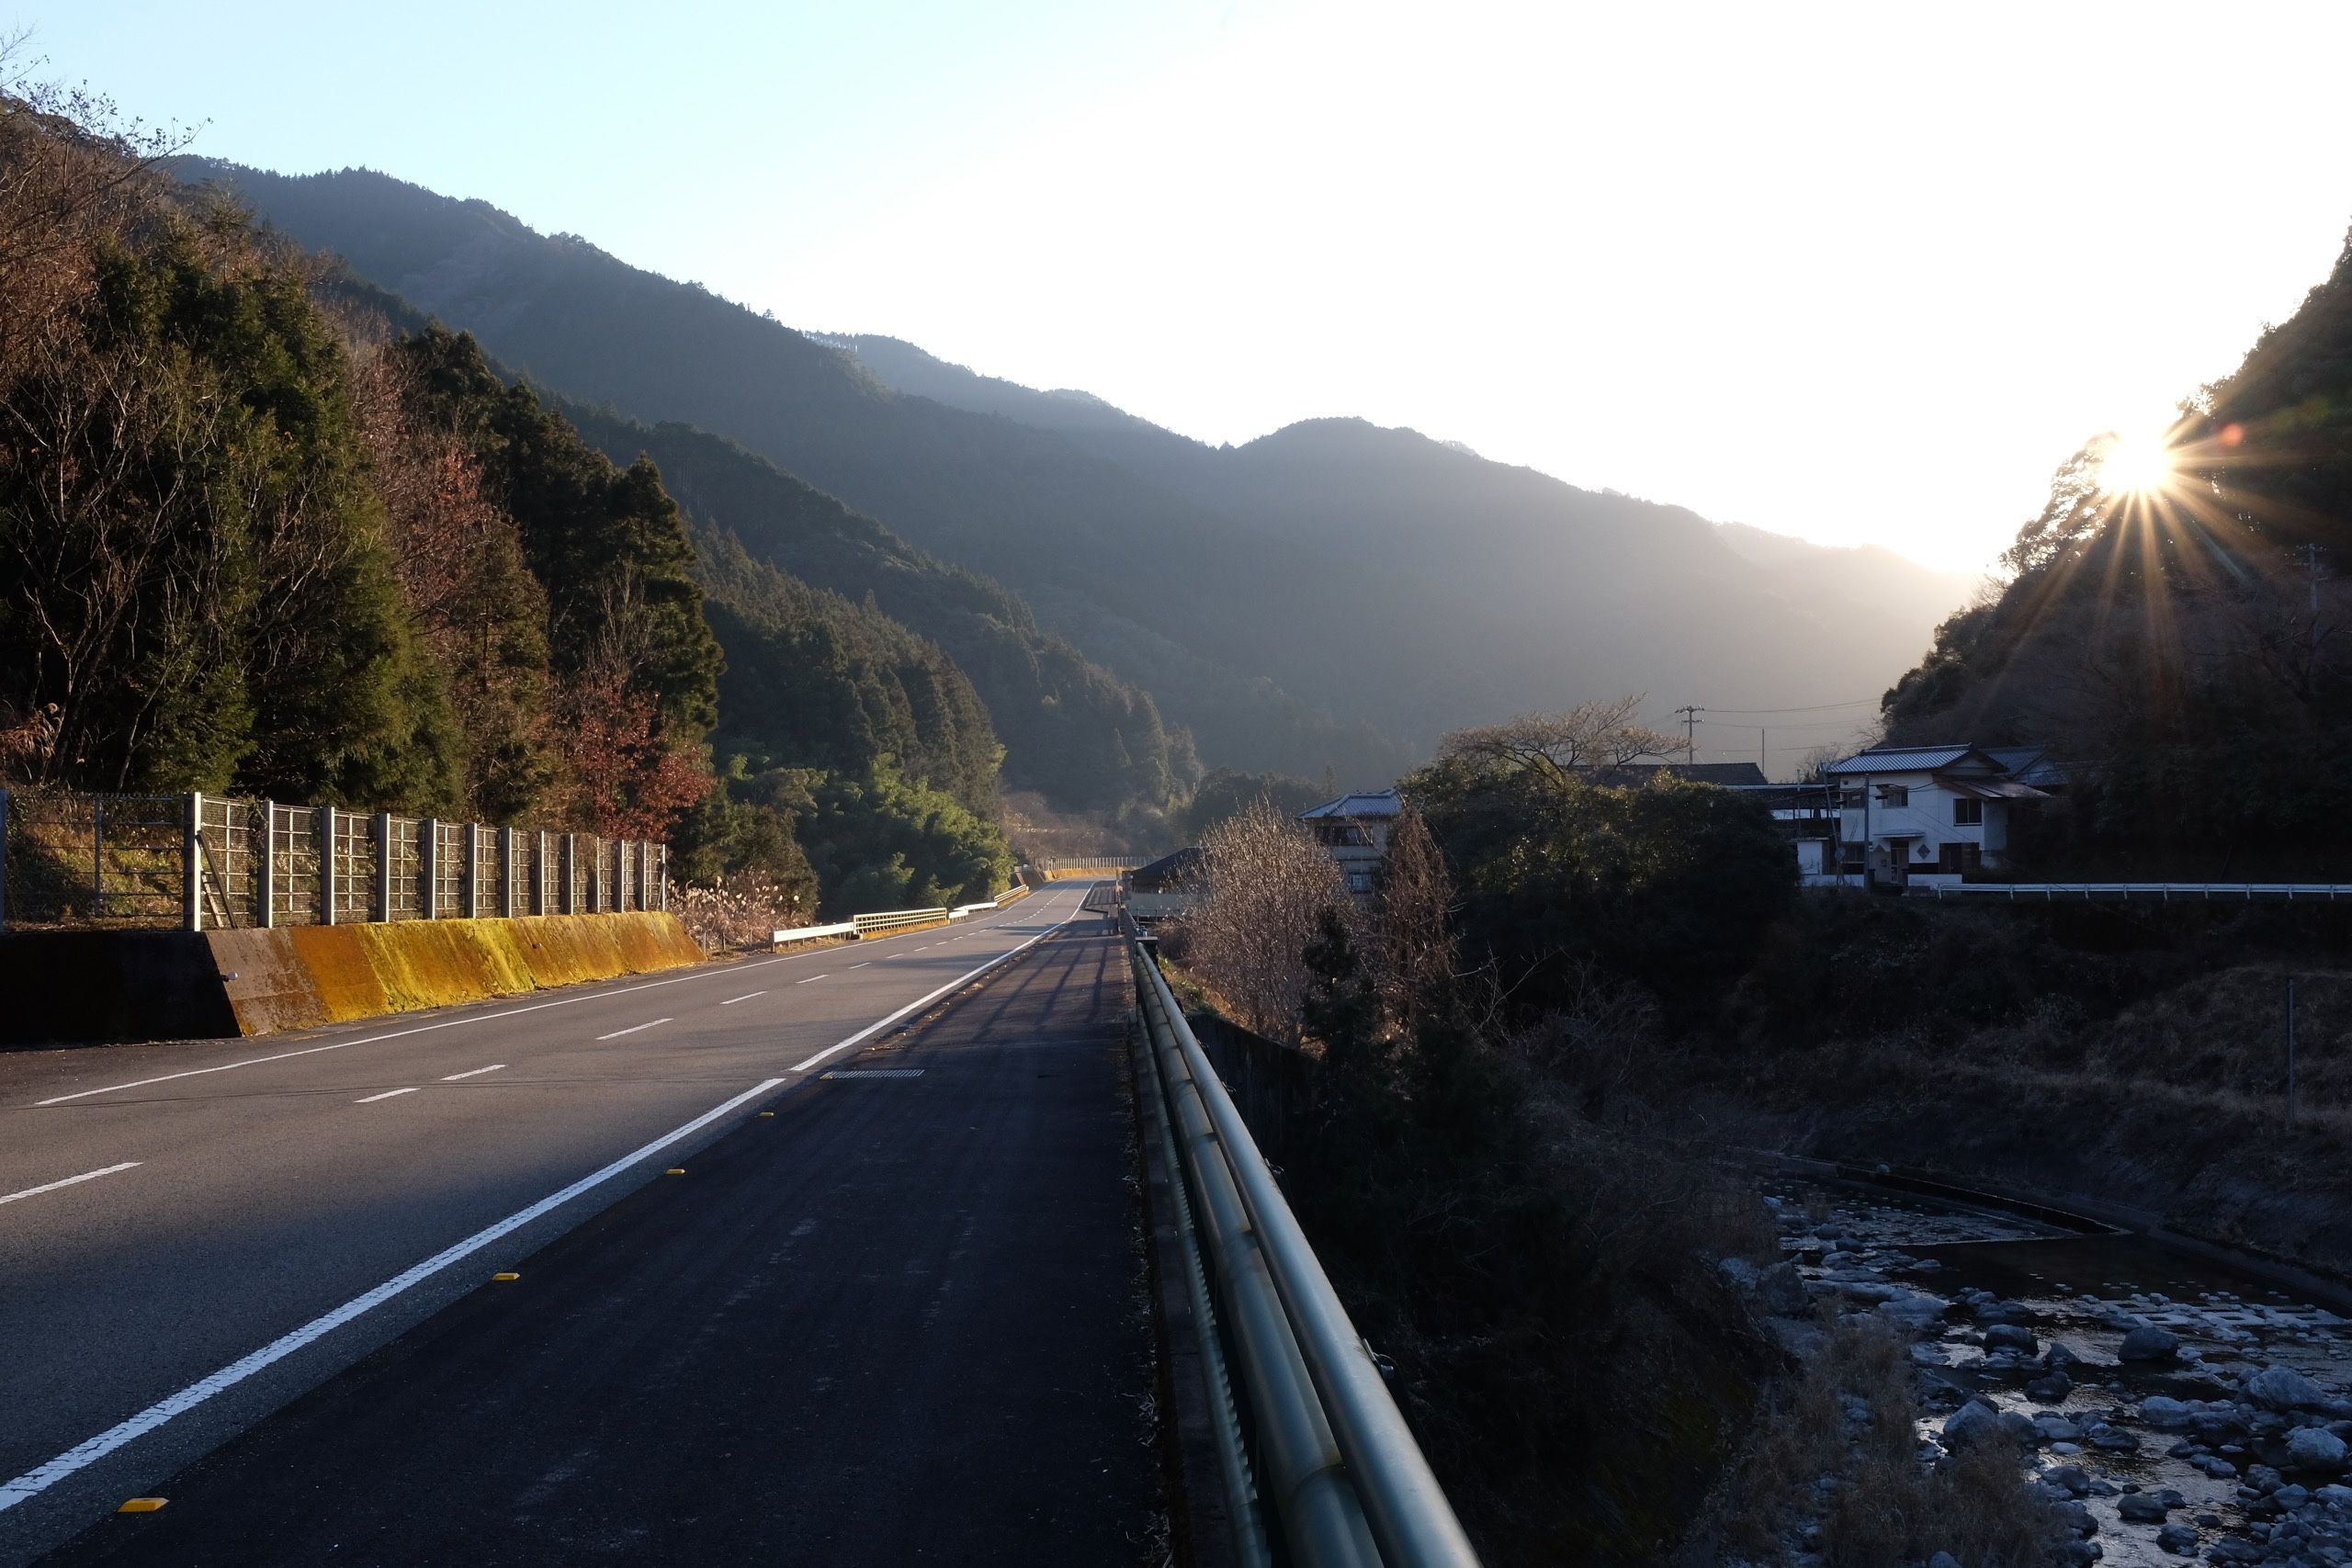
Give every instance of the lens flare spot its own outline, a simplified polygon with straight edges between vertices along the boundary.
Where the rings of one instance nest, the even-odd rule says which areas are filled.
[[[2159,435],[2116,435],[2100,458],[2099,487],[2108,495],[2143,494],[2160,489],[2171,481],[2177,472],[2175,453]]]

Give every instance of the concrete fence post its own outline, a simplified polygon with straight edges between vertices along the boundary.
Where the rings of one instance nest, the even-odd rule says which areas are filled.
[[[418,830],[419,878],[420,918],[430,919],[438,918],[437,877],[439,865],[440,825],[437,818],[429,817],[420,820]]]
[[[389,922],[393,919],[392,903],[393,869],[395,842],[391,817],[389,812],[379,812],[374,818],[373,834],[376,855],[376,871],[372,919],[379,922]]]
[[[660,860],[659,908],[664,912],[668,911],[670,886],[668,871],[669,850],[666,841],[661,846]]]
[[[277,879],[277,835],[275,801],[265,799],[259,803],[263,821],[256,882],[256,925],[263,929],[274,928]]]
[[[202,884],[202,794],[193,791],[187,797],[186,833],[184,850],[184,929],[191,932],[202,931],[203,925]]]
[[[560,845],[559,886],[559,912],[567,915],[577,913],[576,877],[576,833],[565,832],[561,837]]]
[[[8,832],[8,792],[5,786],[0,786],[0,931],[5,931],[6,922],[6,872]]]
[[[547,907],[547,896],[548,836],[544,829],[534,832],[535,846],[532,861],[533,870],[530,911],[534,916],[544,916],[549,912]]]
[[[338,885],[336,808],[328,806],[315,808],[314,831],[319,840],[319,907],[317,923],[325,926],[336,924],[336,902]]]
[[[638,907],[640,911],[650,910],[654,907],[650,896],[652,847],[649,841],[639,840],[637,844],[637,870]]]
[[[501,829],[501,913],[503,918],[512,919],[516,913],[517,832],[512,826]]]
[[[479,916],[478,886],[480,824],[467,822],[461,835],[463,856],[460,883],[460,896],[461,918],[470,919]]]

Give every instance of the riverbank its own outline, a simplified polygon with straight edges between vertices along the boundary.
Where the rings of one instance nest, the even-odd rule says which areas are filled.
[[[2352,1488],[2343,1484],[2352,1428],[2352,1322],[2323,1306],[2127,1235],[2075,1230],[1892,1196],[1785,1180],[1766,1183],[1787,1258],[1817,1303],[1807,1373],[1794,1387],[1829,1386],[1846,1420],[1860,1432],[1885,1422],[1890,1405],[1913,1420],[1912,1439],[1952,1476],[1988,1460],[2029,1478],[2034,1496],[2022,1513],[1993,1487],[1977,1496],[2008,1505],[2001,1519],[1968,1518],[1956,1493],[1947,1496],[1945,1518],[1909,1539],[1917,1555],[1948,1550],[1962,1563],[1984,1560],[1993,1524],[2016,1531],[2040,1505],[2056,1552],[2068,1561],[2150,1565],[2194,1557],[2235,1563],[2339,1563],[2352,1557]],[[1782,1483],[1780,1516],[1738,1497],[1713,1521],[1718,1540],[1765,1514],[1780,1530],[1750,1561],[1797,1563],[1854,1562],[1874,1527],[1884,1536],[1889,1483],[1836,1475],[1792,1508],[1768,1444],[1735,1484]],[[1889,1377],[1890,1347],[1904,1375]]]

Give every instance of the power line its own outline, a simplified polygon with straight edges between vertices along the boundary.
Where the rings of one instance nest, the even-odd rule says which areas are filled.
[[[1764,709],[1704,708],[1698,711],[1736,716],[1768,716],[1798,713],[1809,713],[1866,705],[1876,705],[1882,700],[1876,696],[1842,702]],[[1678,708],[1677,713],[1685,711]]]

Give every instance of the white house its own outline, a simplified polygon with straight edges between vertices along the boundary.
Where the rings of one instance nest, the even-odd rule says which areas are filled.
[[[1395,821],[1404,809],[1397,790],[1392,787],[1380,792],[1348,794],[1299,814],[1299,818],[1338,864],[1351,891],[1359,898],[1368,899],[1373,893],[1375,874],[1385,855]]]
[[[2008,848],[2011,811],[2020,804],[2045,799],[2048,792],[2022,781],[2046,763],[2038,752],[2012,751],[1999,754],[1971,745],[1874,748],[1830,765],[1825,773],[1838,789],[1839,873],[1881,887],[1959,883],[1968,872],[2003,867]]]

